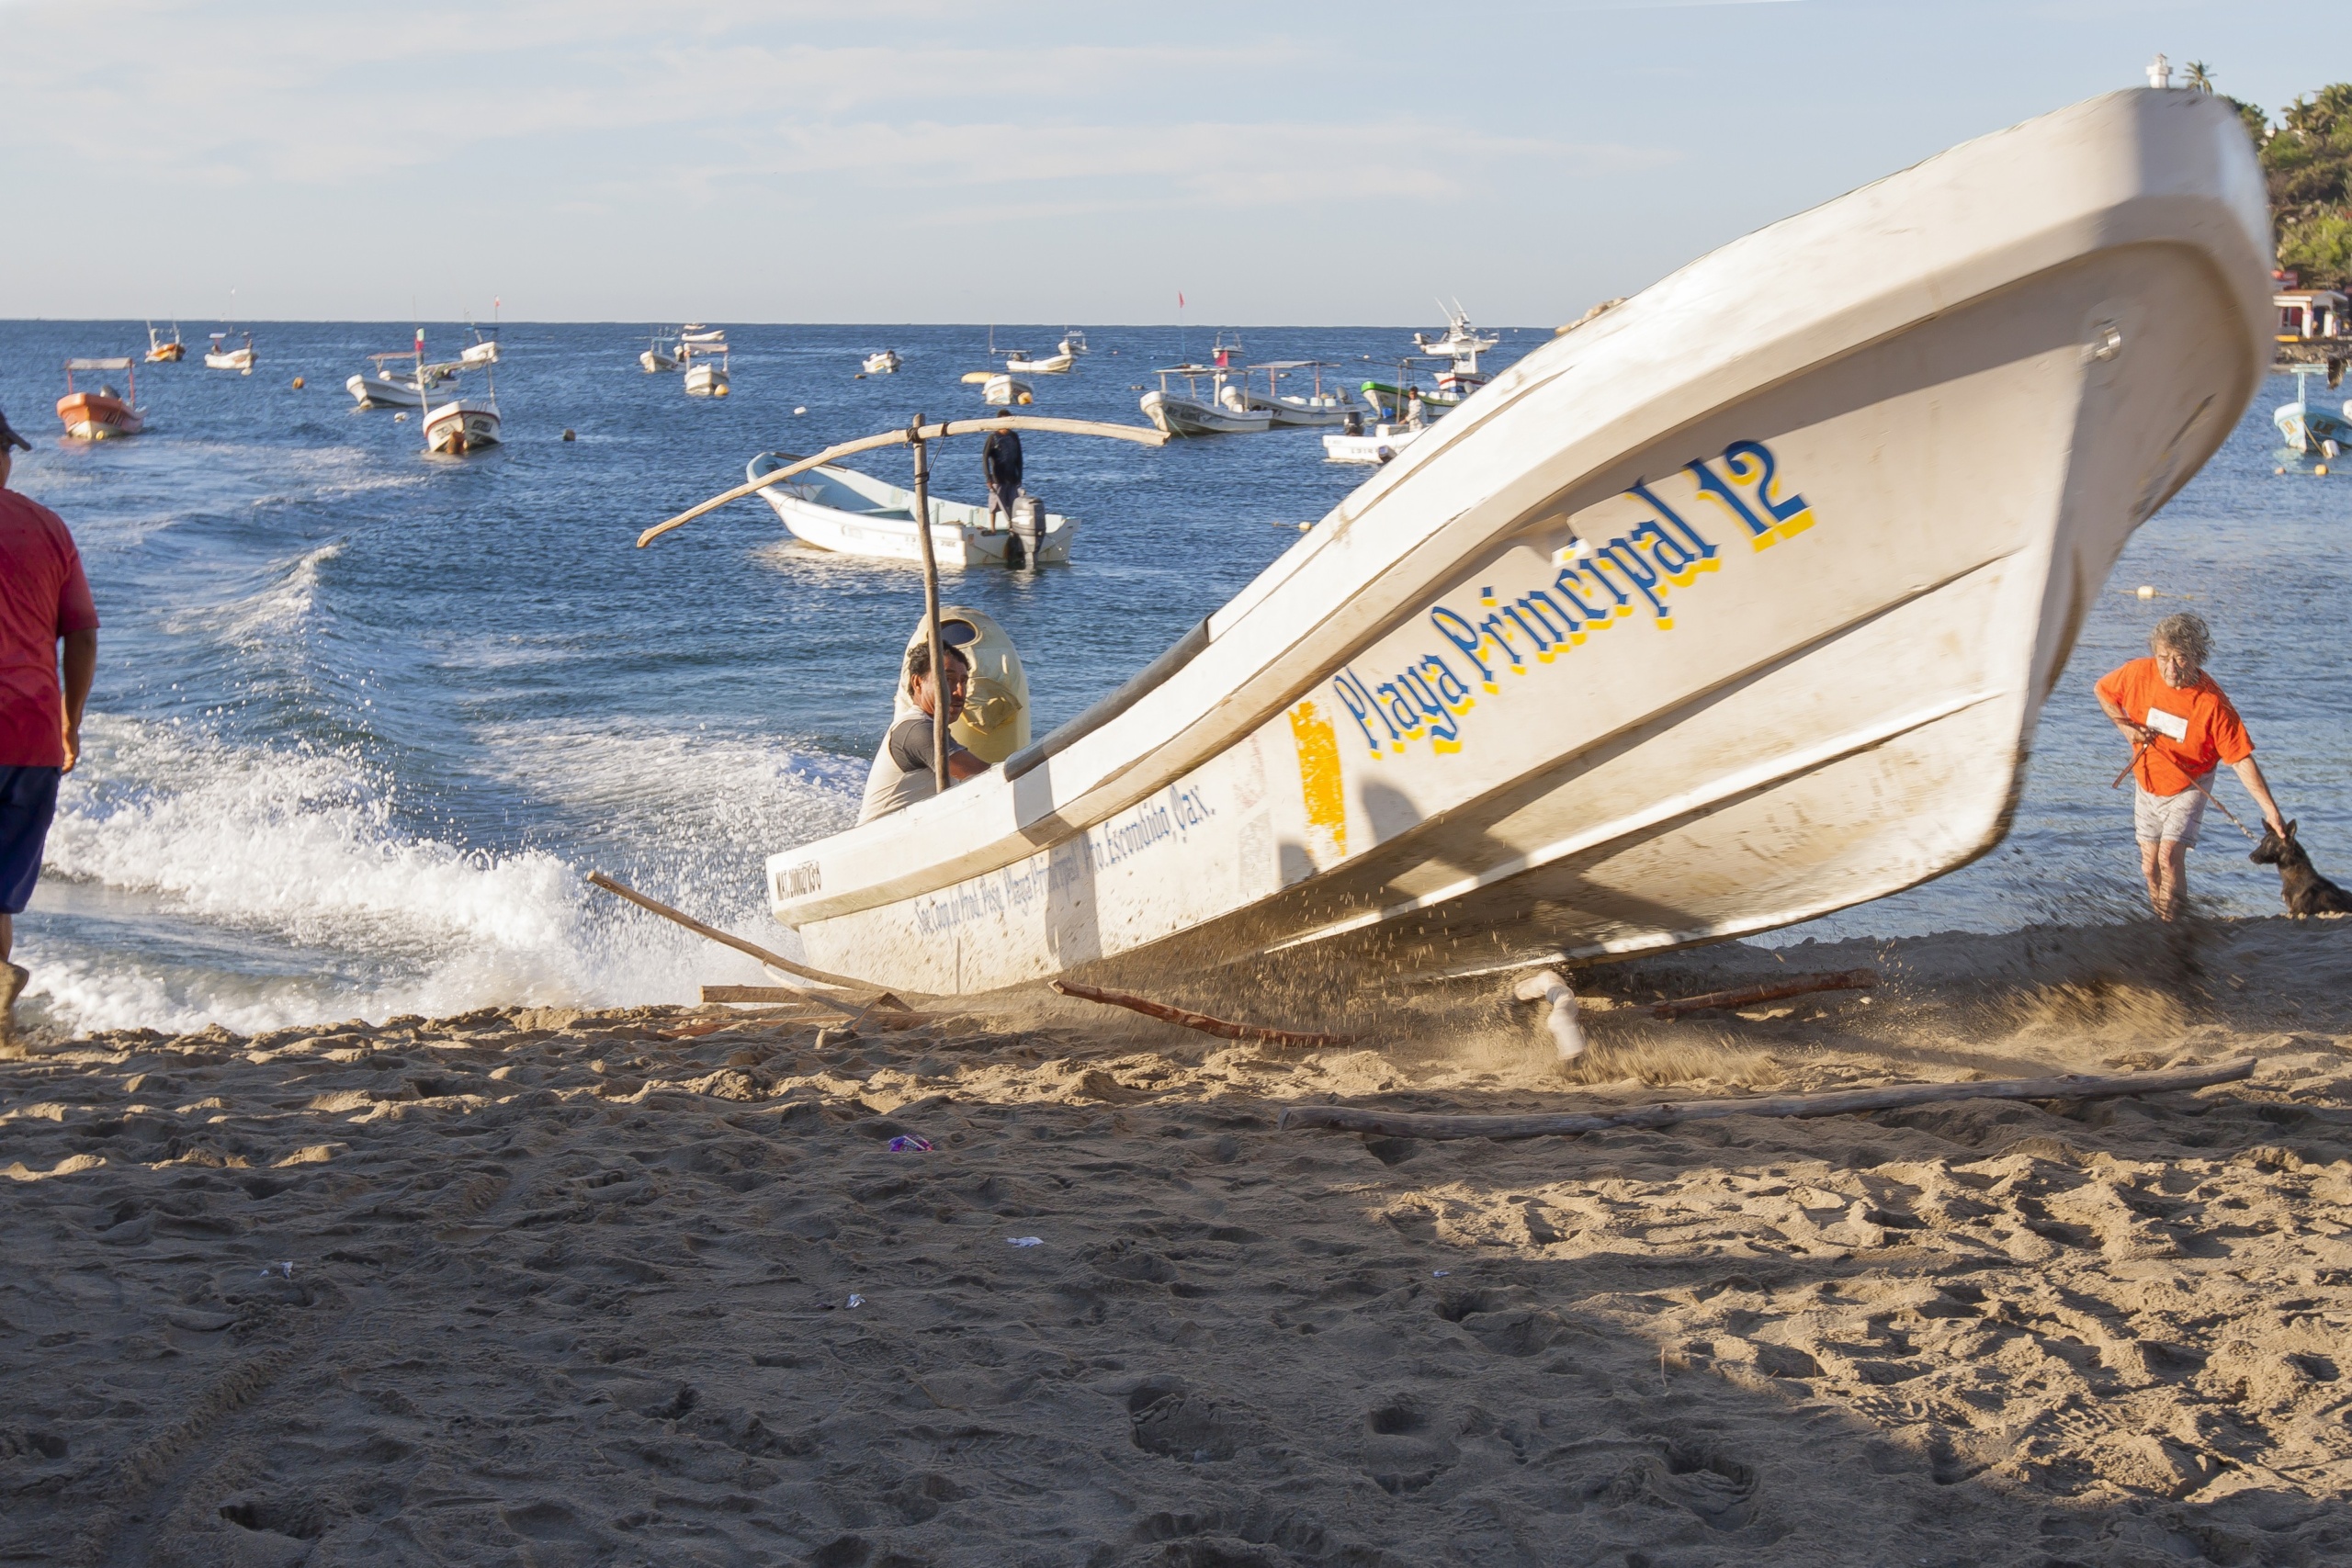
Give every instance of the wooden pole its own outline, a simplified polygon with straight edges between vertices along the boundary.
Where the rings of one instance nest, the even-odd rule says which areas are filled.
[[[1091,435],[1126,440],[1151,446],[1164,446],[1169,436],[1157,429],[1101,422],[1024,415],[989,419],[952,421],[917,430],[898,430],[840,444],[727,491],[639,534],[636,547],[644,548],[654,539],[723,505],[814,468],[858,453],[901,444],[914,437],[929,441],[1005,427],[1049,433]]]
[[[1874,970],[1864,968],[1850,971],[1787,976],[1779,980],[1652,1004],[1650,1010],[1657,1018],[1672,1020],[1689,1011],[1705,1009],[1728,1009],[1829,990],[1864,989],[1875,987],[1879,977]]]
[[[1392,1136],[1444,1140],[1472,1138],[1508,1140],[1628,1128],[1657,1128],[1685,1122],[1747,1115],[1768,1117],[1819,1117],[1972,1100],[2087,1100],[2193,1089],[2251,1077],[2256,1063],[2250,1056],[2208,1066],[2107,1077],[2075,1077],[1895,1086],[1805,1095],[1661,1103],[1606,1112],[1506,1115],[1403,1113],[1328,1105],[1294,1105],[1281,1113],[1280,1127],[1320,1127]]]
[[[835,975],[796,963],[748,941],[709,926],[673,908],[653,899],[601,873],[591,872],[586,878],[589,883],[722,944],[729,946],[775,968],[822,983],[847,987],[858,992],[860,1000],[880,993],[871,984]],[[796,990],[793,998],[824,1005],[847,1014],[857,1010],[841,1005],[845,998]]]
[[[922,435],[922,416],[918,412],[909,429],[908,440],[913,450],[913,512],[920,543],[924,589],[927,645],[933,698],[931,717],[933,721],[934,793],[943,796],[949,785],[947,701],[937,564],[928,504],[927,446]]]
[[[1231,1022],[1119,991],[1106,990],[1056,979],[1048,983],[1051,989],[1063,995],[1120,1007],[1223,1038],[1297,1046],[1342,1046],[1355,1043],[1358,1036],[1289,1032],[1261,1026]]]

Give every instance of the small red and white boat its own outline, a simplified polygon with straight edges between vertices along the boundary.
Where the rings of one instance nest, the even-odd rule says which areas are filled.
[[[144,411],[136,406],[135,363],[130,356],[96,358],[73,358],[64,362],[68,383],[67,393],[55,405],[69,438],[93,440],[139,434],[143,427]],[[127,397],[103,382],[96,392],[76,389],[74,381],[74,372],[122,370],[130,375],[130,394]]]

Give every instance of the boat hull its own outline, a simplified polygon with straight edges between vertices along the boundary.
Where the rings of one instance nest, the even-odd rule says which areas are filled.
[[[895,374],[901,363],[895,352],[886,351],[867,357],[863,361],[862,369],[865,374],[874,375]]]
[[[1374,432],[1362,434],[1330,434],[1321,437],[1328,461],[1377,466],[1391,461],[1428,430],[1427,426],[1393,428],[1383,425]]]
[[[684,378],[684,389],[689,396],[723,397],[729,395],[729,382],[726,372],[716,367],[705,364],[690,367]]]
[[[485,400],[465,399],[437,406],[423,415],[427,451],[436,454],[460,456],[500,444],[503,438],[501,417],[494,404]]]
[[[205,366],[209,368],[233,370],[249,373],[255,366],[254,352],[248,348],[222,353],[207,353],[204,357]]]
[[[185,345],[175,343],[160,344],[151,348],[144,356],[147,363],[175,363],[183,361],[186,355]]]
[[[814,481],[772,485],[758,492],[794,536],[815,547],[841,554],[920,564],[922,546],[911,515],[911,493],[867,476],[829,466],[815,471]],[[936,563],[943,569],[1003,564],[1012,535],[1005,526],[993,526],[987,509],[932,497],[933,545]],[[1073,519],[1048,513],[1035,565],[1067,564],[1077,527]],[[767,470],[757,458],[747,468],[747,479],[755,479]]]
[[[360,409],[381,407],[420,409],[424,406],[425,399],[413,383],[383,375],[371,376],[356,373],[346,379],[345,387]]]
[[[970,994],[1069,972],[1133,982],[1272,964],[1291,979],[1375,963],[1391,978],[1646,952],[1770,930],[1892,893],[1965,864],[2006,832],[2041,706],[2124,541],[2212,454],[2258,387],[2267,360],[2267,221],[2259,174],[2233,118],[2196,94],[2119,93],[1967,146],[1726,248],[1515,365],[1374,478],[1144,678],[993,773],[899,814],[769,859],[771,906],[819,966],[917,991]]]
[[[671,356],[650,350],[639,353],[639,361],[643,370],[649,374],[672,371],[677,368],[678,361]]]
[[[2326,409],[2292,402],[2276,410],[2272,418],[2285,446],[2298,453],[2308,453],[2332,441],[2340,450],[2352,446],[2352,420]]]
[[[89,393],[73,393],[60,399],[55,407],[69,439],[100,440],[140,434],[143,427],[143,412],[117,398]]]
[[[1217,404],[1153,391],[1140,399],[1140,408],[1155,427],[1172,436],[1199,436],[1264,432],[1272,426],[1272,415],[1262,408],[1240,412]]]

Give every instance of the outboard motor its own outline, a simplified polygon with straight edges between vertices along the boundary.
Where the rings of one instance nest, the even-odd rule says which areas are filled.
[[[1009,569],[1035,568],[1037,564],[1046,526],[1042,501],[1023,491],[1014,501],[1011,516],[1011,536],[1006,542],[1005,561]]]

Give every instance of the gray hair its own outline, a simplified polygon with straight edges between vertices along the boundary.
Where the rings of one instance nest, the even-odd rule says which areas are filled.
[[[2211,631],[2203,618],[2192,613],[2182,612],[2171,615],[2159,621],[2150,632],[2150,648],[2165,648],[2187,656],[2199,670],[2203,667],[2211,650]]]

